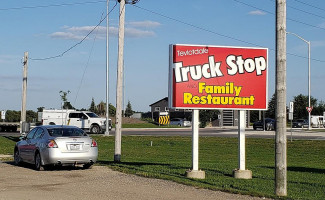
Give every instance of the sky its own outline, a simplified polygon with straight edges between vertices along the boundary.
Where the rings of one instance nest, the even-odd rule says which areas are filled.
[[[1,30],[0,45],[0,110],[21,110],[23,60],[24,52],[29,52],[27,94],[27,109],[36,111],[38,107],[53,108],[59,109],[61,105],[60,91],[71,91],[66,97],[76,109],[89,108],[93,97],[96,104],[106,100],[106,20],[101,21],[106,15],[106,0],[31,0],[27,1],[15,0],[2,0],[0,7]],[[275,0],[167,0],[163,1],[149,0],[140,0],[136,5],[126,5],[125,10],[124,80],[124,108],[129,100],[134,111],[145,112],[150,110],[149,105],[168,95],[169,44],[191,44],[220,46],[261,47],[269,49],[269,70],[268,91],[270,99],[275,90]],[[321,101],[325,101],[324,83],[325,75],[325,1],[313,0],[287,0],[287,31],[297,34],[311,43],[311,95]],[[291,34],[287,34],[287,102],[291,101],[298,94],[308,95],[308,44]],[[119,9],[120,4],[113,0],[109,0],[109,102],[116,106],[116,93]]]

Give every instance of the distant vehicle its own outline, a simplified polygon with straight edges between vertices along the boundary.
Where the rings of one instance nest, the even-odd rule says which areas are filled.
[[[306,119],[300,119],[293,121],[292,126],[292,128],[307,128],[308,126],[308,120]]]
[[[265,125],[264,130],[275,130],[276,128],[276,121],[273,119],[269,118],[265,118]],[[258,120],[260,121],[254,122],[253,127],[254,130],[261,129],[263,130],[263,124],[264,126],[263,120]]]
[[[82,129],[73,126],[51,125],[39,126],[31,130],[26,136],[22,137],[20,141],[15,144],[14,153],[14,161],[16,165],[18,165],[23,162],[34,164],[36,170],[45,170],[48,166],[63,165],[71,165],[82,164],[84,168],[89,168],[97,161],[98,151],[97,142],[86,134]]]
[[[16,132],[19,125],[18,121],[17,123],[15,122],[0,122],[0,132]]]
[[[174,125],[186,127],[190,127],[191,126],[191,122],[186,120],[187,119],[178,118],[174,118],[170,120],[170,125]]]
[[[42,115],[42,125],[69,125],[78,127],[88,132],[95,134],[101,133],[105,131],[106,129],[106,120],[105,118],[101,118],[94,113],[90,111],[86,111],[66,110],[59,110],[53,109],[55,110],[43,110]],[[109,130],[111,130],[112,126],[111,119],[109,119]]]
[[[318,116],[312,115],[311,118],[311,126],[314,128],[319,128],[324,127],[324,116]]]

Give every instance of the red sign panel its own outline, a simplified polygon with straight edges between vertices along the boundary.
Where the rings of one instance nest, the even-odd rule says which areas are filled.
[[[264,48],[221,47],[217,46],[178,45],[170,45],[170,61],[169,84],[169,106],[173,108],[200,109],[232,109],[255,110],[253,109],[263,110],[267,110],[267,93],[268,71],[268,49]]]
[[[314,107],[306,107],[306,111],[307,109],[308,113],[312,113],[311,112],[313,108]]]

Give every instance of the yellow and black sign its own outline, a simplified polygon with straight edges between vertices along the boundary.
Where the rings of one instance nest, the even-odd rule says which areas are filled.
[[[159,119],[159,124],[161,124],[165,125],[170,123],[170,120],[169,115],[164,115],[166,116],[160,116]]]

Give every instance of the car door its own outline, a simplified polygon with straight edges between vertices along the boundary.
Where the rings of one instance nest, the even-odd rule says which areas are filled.
[[[80,116],[80,113],[72,112],[69,114],[69,120],[68,125],[77,126],[77,127],[81,127],[82,123]]]
[[[33,128],[22,140],[19,144],[20,156],[23,160],[23,161],[30,162],[31,162],[30,158],[31,148],[31,143],[33,138],[35,134],[38,129],[39,128]]]

